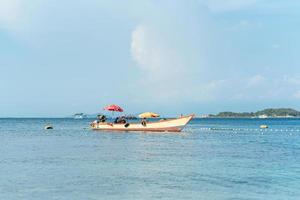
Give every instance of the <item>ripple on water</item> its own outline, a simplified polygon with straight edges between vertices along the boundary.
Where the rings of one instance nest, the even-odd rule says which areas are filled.
[[[266,120],[262,122],[269,125],[270,129],[262,133],[258,128],[262,121],[250,119],[229,120],[215,119],[193,120],[181,134],[161,134],[93,132],[87,129],[90,120],[54,119],[0,119],[0,150],[1,154],[0,163],[0,199],[116,199],[297,199],[300,195],[300,152],[299,133],[295,130],[300,129],[300,120]],[[49,131],[43,130],[44,123],[52,123],[56,129]],[[288,132],[281,132],[275,130],[288,130]]]

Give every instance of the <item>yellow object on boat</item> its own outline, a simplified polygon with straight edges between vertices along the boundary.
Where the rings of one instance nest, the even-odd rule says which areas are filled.
[[[151,112],[146,112],[141,114],[140,113],[139,118],[155,118],[159,117],[159,114],[158,114]]]

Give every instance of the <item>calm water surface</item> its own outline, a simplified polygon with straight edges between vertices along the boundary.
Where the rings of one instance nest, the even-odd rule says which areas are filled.
[[[263,120],[253,119],[209,119],[195,120],[180,134],[158,134],[94,132],[87,129],[90,120],[56,119],[0,119],[0,200],[34,199],[49,200],[55,199],[64,200],[132,199],[300,199],[300,119],[267,119]],[[43,130],[43,126],[48,122],[54,124],[55,130]],[[270,128],[264,132],[257,129],[262,124],[267,124]]]

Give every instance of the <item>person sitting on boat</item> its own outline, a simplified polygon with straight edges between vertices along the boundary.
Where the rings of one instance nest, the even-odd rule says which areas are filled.
[[[126,124],[126,121],[125,116],[121,116],[119,120],[119,123],[124,124]]]
[[[104,115],[98,115],[98,118],[99,122],[105,122],[106,120],[106,116]]]
[[[119,121],[120,117],[116,117],[116,120],[115,118],[114,123],[119,123]]]
[[[147,121],[146,118],[144,118],[141,120],[141,124],[144,126],[146,126]]]
[[[119,124],[126,124],[126,120],[124,116],[120,116],[122,117],[117,117],[114,121],[114,123]]]

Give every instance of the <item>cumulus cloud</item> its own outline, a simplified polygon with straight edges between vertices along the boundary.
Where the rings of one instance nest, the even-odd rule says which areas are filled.
[[[151,79],[151,83],[154,80],[159,81],[163,80],[168,79],[168,77],[174,78],[178,78],[178,75],[180,75],[183,69],[181,64],[175,51],[169,47],[165,44],[163,36],[146,26],[140,25],[133,30],[132,34],[131,49],[132,55],[138,66],[147,77]]]
[[[132,33],[131,50],[132,55],[134,60],[135,60],[140,71],[141,78],[138,80],[144,89],[144,91],[154,98],[160,99],[167,99],[171,97],[176,97],[180,95],[180,90],[182,89],[179,85],[184,83],[180,83],[181,76],[184,76],[185,69],[181,63],[176,51],[168,46],[164,41],[164,35],[161,35],[160,33],[153,29],[144,25],[138,25]]]
[[[238,59],[239,50],[230,48],[234,44],[229,44],[226,42],[232,40],[232,35],[225,34],[224,30],[218,28],[218,21],[210,19],[210,13],[205,11],[203,1],[198,2],[188,7],[184,5],[178,6],[176,10],[172,10],[170,5],[160,5],[160,8],[152,7],[156,12],[157,16],[169,16],[166,18],[142,18],[141,22],[132,30],[131,39],[131,52],[133,59],[140,74],[140,83],[144,88],[145,93],[158,99],[166,99],[181,100],[187,97],[192,101],[197,102],[205,102],[216,101],[220,99],[224,101],[239,100],[249,100],[282,98],[284,96],[291,98],[295,87],[295,82],[289,75],[289,80],[285,80],[284,77],[279,77],[269,78],[269,76],[259,73],[260,67],[252,67],[253,75],[243,73],[244,66],[231,67]],[[229,1],[221,1],[211,0],[209,5],[212,10],[217,11],[226,11],[244,8],[253,5],[258,2],[253,0],[239,1],[235,0]],[[196,11],[190,8],[197,6]],[[249,28],[257,28],[252,26]]]
[[[55,1],[30,1],[31,6],[25,5],[23,0],[0,0],[0,28],[12,30],[20,26],[26,17],[31,17],[27,24],[28,32],[24,31],[30,42],[35,43],[44,55],[40,62],[52,62],[56,61],[55,66],[61,64],[60,55],[67,64],[71,60],[81,60],[73,64],[88,62],[92,65],[103,66],[99,71],[109,70],[118,68],[118,72],[126,73],[126,77],[121,75],[117,79],[125,78],[121,81],[130,80],[130,86],[122,85],[117,93],[125,91],[126,95],[133,90],[132,98],[141,98],[141,102],[150,97],[160,101],[182,101],[187,99],[194,102],[203,102],[240,100],[294,98],[298,98],[299,77],[288,75],[284,77],[275,76],[273,71],[287,71],[275,63],[276,57],[270,56],[261,50],[264,45],[269,49],[281,47],[272,41],[265,42],[262,36],[268,34],[264,28],[265,25],[250,17],[231,16],[229,12],[254,7],[263,0],[229,0],[153,1],[149,0],[141,1],[130,0],[120,5],[115,1],[103,3],[99,1],[62,1],[60,5]],[[273,70],[268,73],[261,69],[260,65],[268,65]],[[128,61],[128,44],[135,65]],[[135,89],[142,88],[142,92],[138,94]],[[226,16],[214,14],[228,12]],[[81,71],[88,71],[77,64]],[[99,55],[103,55],[103,59],[99,59]],[[75,68],[72,63],[69,68]],[[135,6],[130,7],[128,2]],[[273,31],[271,34],[280,34]],[[98,58],[94,61],[91,57]],[[278,40],[280,44],[285,42]],[[37,56],[33,56],[35,61]],[[121,59],[113,59],[117,57]]]

